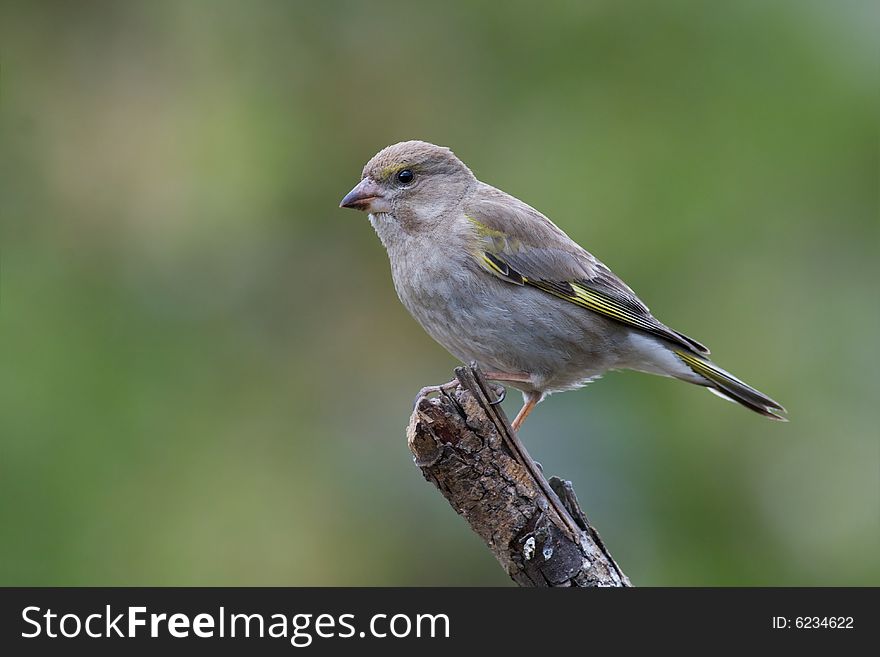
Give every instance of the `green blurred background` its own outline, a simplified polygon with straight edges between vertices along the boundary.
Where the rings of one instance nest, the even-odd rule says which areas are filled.
[[[385,254],[364,215],[336,208],[369,157],[386,144],[415,137],[451,146],[479,176],[538,207],[630,283],[663,321],[710,344],[717,361],[787,405],[792,423],[772,423],[696,389],[647,375],[613,373],[583,391],[550,397],[527,422],[522,438],[549,472],[572,479],[588,514],[635,585],[880,585],[880,447],[878,443],[878,4],[867,2],[410,2],[4,2],[0,18],[2,58],[2,380],[0,390],[0,583],[6,585],[484,585],[509,583],[489,553],[413,466],[403,435],[419,387],[449,379],[456,362],[424,334],[395,298]]]

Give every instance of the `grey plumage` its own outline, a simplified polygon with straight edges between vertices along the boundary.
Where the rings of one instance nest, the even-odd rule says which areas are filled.
[[[534,405],[549,393],[576,388],[612,369],[632,369],[676,378],[708,388],[763,415],[779,419],[781,405],[706,360],[705,346],[659,322],[628,286],[542,214],[516,198],[478,180],[450,150],[417,140],[386,147],[365,165],[360,183],[343,199],[342,206],[370,211],[370,221],[388,252],[395,289],[408,311],[436,341],[463,362],[476,361],[495,378],[523,391],[526,404],[514,423],[517,428]]]

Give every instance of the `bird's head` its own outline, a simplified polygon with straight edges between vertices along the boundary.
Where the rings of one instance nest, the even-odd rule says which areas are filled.
[[[377,153],[364,167],[361,180],[341,201],[340,207],[362,210],[375,215],[388,215],[395,220],[418,226],[432,225],[465,197],[475,179],[468,167],[447,148],[420,141],[406,141],[389,146]]]

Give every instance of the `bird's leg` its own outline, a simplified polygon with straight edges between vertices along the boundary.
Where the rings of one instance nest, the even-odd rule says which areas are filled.
[[[529,393],[527,392],[525,402],[521,409],[510,425],[517,433],[520,427],[526,418],[535,407],[540,400],[540,395]]]
[[[492,371],[483,373],[484,378],[495,381],[516,382],[531,382],[531,375],[523,372],[509,373],[503,372]]]
[[[529,382],[531,379],[531,375],[527,373],[510,373],[490,371],[484,373],[484,377],[489,380],[507,382]],[[488,403],[493,406],[499,404],[506,398],[506,389],[501,385],[501,393],[496,393],[499,397],[494,401]]]

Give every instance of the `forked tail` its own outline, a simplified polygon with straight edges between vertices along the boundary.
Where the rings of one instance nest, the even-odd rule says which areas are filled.
[[[776,420],[786,421],[788,420],[774,411],[786,412],[784,408],[772,399],[733,376],[707,359],[682,349],[675,349],[675,354],[694,372],[708,381],[707,388],[722,397],[740,404],[757,413]]]

